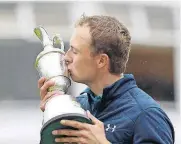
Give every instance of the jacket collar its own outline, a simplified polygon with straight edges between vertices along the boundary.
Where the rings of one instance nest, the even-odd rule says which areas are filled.
[[[108,102],[109,101],[119,96],[119,97],[127,91],[132,88],[137,86],[136,83],[136,82],[133,75],[131,74],[124,74],[124,77],[117,81],[111,85],[104,88],[103,90],[102,101]],[[91,101],[95,99],[94,94],[91,90],[90,88],[86,88],[81,94],[82,94],[86,93],[88,96],[89,100],[91,100]]]

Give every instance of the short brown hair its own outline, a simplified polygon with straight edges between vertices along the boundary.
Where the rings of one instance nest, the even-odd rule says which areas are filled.
[[[94,54],[98,54],[103,53],[107,54],[110,60],[109,72],[113,74],[120,74],[124,72],[126,68],[126,66],[129,56],[131,41],[131,37],[129,32],[127,28],[115,18],[110,16],[98,16],[96,15],[92,16],[88,16],[82,15],[82,16],[78,21],[75,26],[81,26],[86,25],[91,28],[90,29],[90,33],[92,38],[92,43],[94,50],[93,49]]]

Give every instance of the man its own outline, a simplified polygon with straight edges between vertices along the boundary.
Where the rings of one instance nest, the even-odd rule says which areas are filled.
[[[65,56],[66,63],[72,79],[76,82],[86,84],[88,87],[77,99],[85,110],[88,110],[88,115],[93,122],[93,125],[72,121],[65,120],[60,123],[77,128],[79,130],[56,130],[51,133],[55,135],[66,135],[69,137],[63,138],[57,138],[56,142],[64,142],[86,144],[105,144],[114,143],[118,144],[122,143],[127,144],[152,144],[150,143],[159,144],[174,144],[174,129],[168,117],[156,102],[147,94],[137,87],[133,75],[129,74],[122,74],[124,73],[129,56],[131,42],[131,38],[129,32],[126,27],[113,17],[105,16],[84,16],[75,24],[75,31],[74,31],[70,41],[70,47]],[[45,78],[41,78],[38,83],[40,89],[41,101],[41,108],[43,111],[47,100],[57,92],[46,92],[49,87],[54,85],[54,82],[49,81],[45,83]]]

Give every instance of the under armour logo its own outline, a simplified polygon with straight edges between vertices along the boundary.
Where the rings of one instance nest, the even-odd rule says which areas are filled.
[[[111,125],[112,124],[107,124],[106,132],[107,131],[109,131],[114,132],[116,128],[116,126],[115,124],[112,128]]]

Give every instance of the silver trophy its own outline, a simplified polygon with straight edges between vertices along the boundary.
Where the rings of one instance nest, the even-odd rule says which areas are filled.
[[[48,82],[50,80],[55,82],[55,85],[49,88],[48,91],[60,91],[64,93],[65,94],[53,96],[48,101],[45,106],[45,110],[43,114],[43,125],[41,131],[41,144],[54,144],[56,136],[52,136],[52,131],[58,129],[63,129],[68,128],[73,129],[70,127],[66,127],[60,124],[60,120],[65,119],[74,120],[87,123],[91,123],[90,119],[86,116],[85,110],[82,109],[80,105],[73,96],[66,94],[71,84],[71,80],[70,80],[68,72],[64,59],[65,52],[64,51],[64,44],[60,36],[61,35],[55,35],[52,41],[49,37],[47,33],[43,27],[35,27],[34,31],[36,35],[40,40],[44,48],[44,50],[38,54],[37,58],[36,59],[35,66],[37,70],[39,73],[40,77],[46,77]]]

